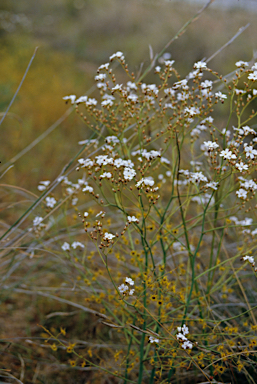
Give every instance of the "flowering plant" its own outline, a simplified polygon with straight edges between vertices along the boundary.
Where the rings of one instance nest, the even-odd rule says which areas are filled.
[[[176,62],[166,53],[152,58],[150,67],[143,75],[130,72],[123,53],[119,51],[110,56],[109,61],[98,68],[95,78],[98,95],[94,97],[70,95],[62,97],[66,102],[71,103],[91,134],[81,140],[79,153],[54,182],[40,181],[37,189],[43,193],[28,213],[42,200],[45,216],[35,215],[20,237],[30,236],[31,243],[28,249],[32,263],[38,246],[58,258],[58,267],[67,278],[55,296],[42,292],[38,293],[74,307],[87,315],[87,323],[94,322],[94,328],[101,330],[105,343],[99,343],[94,337],[87,352],[82,348],[88,341],[67,342],[64,338],[67,334],[63,326],[58,334],[44,326],[46,341],[55,354],[63,350],[72,357],[68,361],[70,365],[82,370],[96,370],[105,377],[129,383],[171,383],[184,377],[185,382],[196,376],[210,383],[228,378],[230,374],[254,375],[256,368],[256,296],[254,288],[256,284],[256,192],[257,137],[256,133],[257,63],[238,61],[231,76],[222,76],[210,69],[207,59],[192,64],[192,71],[182,78],[177,69]],[[54,230],[65,218],[68,222],[57,234]],[[62,207],[66,208],[57,218],[55,213]],[[62,185],[62,194],[58,194],[58,184]],[[121,76],[116,64],[125,72]],[[3,237],[11,234],[15,224]],[[152,74],[153,81],[144,80]]]
[[[151,382],[158,380],[166,382],[184,366],[189,370],[196,366],[202,376],[210,380],[214,377],[222,376],[230,364],[239,372],[248,364],[255,365],[253,361],[246,363],[243,351],[249,351],[256,342],[255,333],[256,328],[255,313],[249,301],[242,281],[245,269],[251,276],[247,284],[254,284],[256,243],[255,194],[257,185],[255,177],[257,153],[255,146],[257,139],[253,123],[257,113],[254,109],[257,92],[254,87],[257,65],[238,61],[231,81],[210,69],[205,61],[195,63],[190,73],[182,80],[173,61],[163,61],[163,65],[155,67],[156,84],[147,84],[130,72],[122,52],[111,55],[109,62],[100,66],[95,77],[100,96],[98,100],[73,95],[63,97],[76,106],[76,111],[92,131],[91,137],[83,141],[83,156],[78,158],[76,169],[81,175],[77,182],[70,182],[66,176],[60,179],[73,206],[79,211],[79,204],[91,204],[89,212],[79,213],[86,233],[83,243],[73,241],[72,248],[85,247],[84,257],[76,257],[76,266],[81,280],[80,287],[88,286],[86,300],[98,309],[102,324],[116,330],[119,341],[127,340],[127,349],[121,348],[115,355],[116,367],[113,373],[126,381]],[[244,346],[237,349],[238,327],[244,328],[246,319],[243,314],[234,322],[238,313],[231,308],[229,318],[224,317],[224,307],[237,300],[240,295],[245,296],[249,323],[240,335]],[[125,83],[119,83],[111,65],[116,59],[130,79]],[[215,124],[216,109],[228,112],[228,122]],[[65,241],[61,247],[71,259],[69,242]],[[92,258],[98,266],[98,272],[89,269]],[[86,360],[84,356],[77,352],[77,365]],[[34,225],[43,226],[39,217]]]

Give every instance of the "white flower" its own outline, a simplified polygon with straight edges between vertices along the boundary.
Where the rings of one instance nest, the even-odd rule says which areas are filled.
[[[178,332],[182,332],[184,336],[185,335],[189,333],[189,329],[188,328],[185,324],[181,327],[177,327]]]
[[[184,101],[188,99],[189,97],[189,93],[187,93],[183,91],[182,93],[178,93],[177,96],[177,100],[180,101]]]
[[[137,90],[137,86],[136,83],[129,81],[127,83],[127,87],[128,91],[132,90],[130,89]]]
[[[255,264],[254,258],[251,256],[244,256],[243,259],[245,261],[250,261],[248,262],[254,266]]]
[[[207,183],[205,186],[205,187],[215,189],[213,190],[217,190],[217,188],[218,182],[215,182],[214,181]]]
[[[80,97],[76,100],[76,104],[85,103],[87,101],[88,97],[86,96],[82,96]]]
[[[77,204],[78,200],[78,198],[77,197],[73,197],[72,201],[71,202],[72,206],[75,206]]]
[[[86,106],[92,106],[92,105],[96,106],[97,104],[97,100],[93,98],[90,98],[85,102]]]
[[[147,84],[143,83],[141,86],[142,92],[146,94],[147,93],[155,93],[153,94],[158,95],[159,91],[158,86],[157,88],[156,84]]]
[[[173,89],[183,88],[187,86],[187,81],[188,83],[187,79],[183,79],[183,80],[176,82],[173,84]]]
[[[178,333],[176,336],[178,340],[187,341],[187,337],[183,334],[182,333]]]
[[[235,64],[238,68],[243,67],[245,67],[249,65],[249,63],[241,60],[241,61],[236,62]]]
[[[167,108],[175,109],[174,108],[174,106],[170,103],[165,103],[164,107]]]
[[[247,180],[244,182],[240,182],[240,186],[246,189],[248,189],[253,190],[251,191],[257,190],[257,184],[253,181],[255,180]]]
[[[77,247],[84,248],[84,245],[80,242],[76,241],[72,243],[71,246],[73,249],[76,249]]]
[[[242,226],[247,226],[252,225],[253,219],[251,218],[245,218],[244,220],[238,221],[237,225],[238,224]]]
[[[123,284],[121,284],[118,288],[118,290],[121,292],[119,293],[124,293],[129,289],[127,285]]]
[[[113,175],[109,172],[104,172],[101,176],[100,174],[100,178],[106,178],[110,179],[112,176]]]
[[[193,344],[188,340],[186,341],[181,345],[183,349],[188,349],[186,348],[191,349],[193,348]]]
[[[166,67],[172,68],[173,63],[174,65],[175,60],[167,60],[165,61],[164,59],[164,65],[165,63]]]
[[[70,250],[70,244],[66,242],[64,242],[64,243],[61,248],[62,248],[63,251],[67,251]]]
[[[257,94],[257,89],[253,89],[253,95],[256,96]]]
[[[127,219],[129,223],[130,223],[134,222],[139,223],[139,220],[134,216],[128,216]]]
[[[187,114],[192,117],[200,113],[199,109],[194,107],[189,107],[191,108],[186,107],[184,110],[184,113]]]
[[[248,169],[248,165],[243,163],[242,160],[240,163],[236,163],[235,167],[241,172],[243,172],[243,171]]]
[[[138,96],[134,94],[130,94],[127,98],[127,99],[132,101],[135,102],[138,100]]]
[[[46,197],[46,206],[51,208],[55,207],[53,206],[58,202],[54,199],[56,198],[50,197]]]
[[[122,88],[123,84],[116,84],[115,87],[112,88],[112,91],[121,90],[122,90]]]
[[[200,124],[205,124],[207,121],[209,124],[213,123],[214,119],[210,116],[208,116],[208,117],[201,121]]]
[[[237,95],[241,95],[246,93],[246,91],[241,89],[235,89],[236,96]]]
[[[161,157],[160,162],[166,164],[170,164],[170,162],[167,158],[163,157]]]
[[[152,337],[154,336],[149,336],[149,342],[152,343],[159,343],[160,340],[156,338]]]
[[[257,80],[257,71],[252,72],[254,73],[248,75],[248,79],[250,80],[255,81]]]
[[[116,58],[122,60],[120,61],[124,60],[124,56],[122,52],[118,51],[109,57],[110,61],[111,61]]]
[[[233,129],[239,131],[239,134],[242,136],[248,136],[246,135],[251,134],[256,135],[256,134],[255,130],[254,130],[248,126],[244,126],[240,128],[237,128],[233,127]]]
[[[109,136],[105,138],[105,140],[108,144],[113,143],[111,144],[116,144],[120,142],[118,138],[115,136]]]
[[[161,67],[160,66],[156,66],[155,69],[155,70],[158,74],[161,70]]]
[[[95,157],[96,161],[97,164],[101,166],[102,165],[114,164],[113,163],[113,158],[108,158],[108,156],[106,155],[100,155]]]
[[[124,165],[124,163],[123,159],[119,158],[117,159],[115,159],[114,162],[114,166],[118,168],[119,168],[119,167]]]
[[[129,159],[130,160],[123,160],[123,164],[122,165],[128,168],[133,168],[134,167],[134,163]]]
[[[84,212],[83,217],[84,215],[84,218],[88,217],[89,213],[88,212]]]
[[[111,240],[116,237],[114,236],[116,235],[114,235],[110,233],[106,232],[104,235],[103,239],[106,240]]]
[[[102,219],[105,215],[105,212],[104,211],[100,211],[98,214],[97,213],[95,217],[99,217],[101,214]]]
[[[40,225],[43,220],[43,218],[38,216],[37,215],[33,221],[33,226],[40,226]]]
[[[50,181],[40,181],[39,183],[38,190],[41,191],[45,190],[50,183]]]
[[[236,192],[236,193],[239,199],[240,198],[241,198],[245,200],[247,197],[247,191],[241,188],[237,191]]]
[[[198,183],[202,181],[203,182],[207,182],[208,180],[203,174],[202,172],[197,172],[193,173],[194,172],[190,173],[190,181],[193,182]]]
[[[94,163],[91,159],[86,159],[80,158],[82,159],[78,159],[79,164],[84,167],[91,167],[95,164]]]
[[[223,159],[236,159],[236,155],[231,152],[233,151],[230,151],[227,147],[226,149],[221,151],[220,156],[223,157],[225,158]]]
[[[103,70],[103,69],[108,70],[108,68],[110,64],[108,63],[100,65],[100,68],[99,66],[98,71]]]
[[[152,177],[144,177],[146,178],[142,178],[136,185],[137,188],[141,187],[142,183],[143,184],[146,186],[152,186],[154,185],[154,181]]]
[[[87,191],[91,193],[93,192],[93,188],[91,186],[87,186],[81,190],[83,191],[81,192],[87,192]]]
[[[201,130],[200,130],[196,128],[194,128],[191,132],[191,134],[190,132],[191,137],[195,138],[199,137],[200,133],[201,135]]]
[[[220,91],[215,93],[215,97],[221,99],[219,100],[223,101],[228,98],[227,97],[224,93],[223,95]]]
[[[107,86],[106,83],[102,82],[98,82],[97,84],[97,88],[99,89],[103,89],[105,92],[107,90]]]
[[[108,106],[112,106],[113,105],[113,101],[110,99],[105,99],[107,100],[103,100],[101,103],[102,106],[104,107]]]
[[[136,171],[135,170],[131,168],[125,167],[123,173],[124,179],[127,180],[131,180],[135,177],[136,173]]]
[[[195,69],[201,69],[199,70],[203,69],[207,69],[207,64],[203,61],[199,61],[195,63],[194,66]]]
[[[148,152],[146,152],[148,151],[144,149],[141,154],[144,157],[148,160],[150,160],[161,156],[161,151],[152,150]]]
[[[221,135],[222,134],[229,138],[231,134],[231,132],[225,128],[221,131]]]
[[[187,77],[189,78],[187,79],[194,79],[196,77],[202,77],[203,75],[203,73],[201,72],[198,71],[200,70],[196,70],[191,72],[190,72]]]
[[[165,90],[164,88],[164,92],[166,95],[175,96],[176,91],[174,89],[170,88],[166,88]]]
[[[134,285],[134,281],[130,278],[126,277],[125,280],[125,282],[132,286]]]
[[[70,100],[72,105],[73,103],[74,105],[74,103],[76,99],[76,95],[72,95],[68,96],[62,97],[64,98],[62,99],[67,101]]]
[[[200,82],[202,83],[200,84],[202,88],[212,88],[212,86],[213,82],[209,80],[205,80],[204,82]]]
[[[205,142],[207,141],[204,141],[204,144],[206,148],[206,150],[213,151],[213,150],[218,148],[220,146],[215,142],[209,141]]]
[[[246,154],[247,159],[249,156],[251,159],[255,159],[254,158],[257,154],[257,150],[253,149],[253,146],[250,145],[249,147],[245,142],[244,145],[244,150]]]
[[[98,74],[100,75],[96,75],[95,78],[96,81],[104,81],[106,77],[106,74]]]

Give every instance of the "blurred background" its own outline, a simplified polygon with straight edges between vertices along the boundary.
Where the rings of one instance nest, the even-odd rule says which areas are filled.
[[[187,21],[206,3],[201,0],[190,1],[138,0],[18,0],[2,0],[0,12],[0,53],[1,61],[0,84],[0,114],[5,111],[17,88],[35,48],[39,47],[35,58],[23,85],[0,130],[1,155],[1,172],[5,170],[8,162],[18,155],[15,165],[2,178],[2,183],[16,185],[37,192],[38,182],[43,179],[52,179],[58,175],[61,169],[78,150],[78,141],[86,138],[88,134],[82,122],[75,113],[71,113],[42,140],[22,156],[20,152],[45,132],[64,114],[68,107],[61,98],[70,94],[82,95],[90,90],[93,97],[97,95],[92,87],[98,66],[107,61],[110,55],[118,50],[124,52],[130,70],[137,72],[142,62],[146,68],[149,61],[149,44],[153,49],[154,53],[158,53],[183,25]],[[216,0],[188,30],[169,47],[168,51],[176,62],[176,67],[182,76],[187,75],[195,61],[209,57],[232,37],[240,27],[251,24],[233,43],[210,62],[210,67],[224,75],[235,69],[235,62],[239,60],[250,61],[256,46],[257,25],[256,20],[257,2],[252,0]]]

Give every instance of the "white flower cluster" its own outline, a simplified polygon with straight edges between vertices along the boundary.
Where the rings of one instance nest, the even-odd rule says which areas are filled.
[[[247,255],[243,257],[242,258],[243,261],[248,261],[254,269],[255,265],[255,261],[253,256],[249,256]],[[255,272],[257,272],[257,266],[255,269]]]
[[[38,187],[37,187],[39,191],[43,191],[50,185],[50,181],[48,180],[46,181],[40,181]]]
[[[36,216],[34,220],[33,221],[33,226],[39,228],[43,226],[42,222],[43,220],[43,218],[39,216]]]
[[[81,192],[87,192],[91,193],[93,192],[93,188],[92,187],[88,185],[88,183],[84,178],[80,179],[77,180],[77,183],[72,183],[71,180],[70,182],[66,176],[63,176],[59,178],[58,181],[63,183],[63,185],[68,186],[66,189],[66,193],[71,196],[77,193],[81,190],[83,191]],[[77,198],[73,198],[73,202],[72,205],[76,205],[77,201]]]
[[[110,233],[106,232],[103,237],[103,240],[107,241],[111,241],[114,237],[115,239],[115,235],[114,235]]]
[[[52,208],[54,207],[57,202],[55,198],[51,197],[46,197],[46,206]]]
[[[154,185],[154,180],[150,175],[149,177],[145,177],[141,179],[141,180],[136,183],[136,187],[138,188],[142,188],[142,186],[146,186],[144,187],[150,186],[150,187]]]
[[[135,289],[131,289],[131,286],[134,286],[134,282],[131,278],[127,277],[125,279],[125,283],[121,284],[118,288],[119,292],[124,295],[127,295],[132,296],[134,293]]]
[[[67,103],[70,99],[71,104],[80,104],[82,103],[86,105],[87,106],[96,106],[97,104],[97,100],[93,98],[89,98],[86,96],[82,96],[77,99],[76,96],[77,95],[71,95],[63,97],[63,101],[64,99]]]
[[[149,336],[149,342],[151,343],[155,343],[157,344],[161,341],[159,339],[152,336]]]
[[[129,223],[136,222],[134,223],[139,223],[139,220],[134,216],[129,216],[127,217],[128,223]]]
[[[192,341],[191,343],[186,336],[188,333],[189,335],[189,330],[187,326],[185,324],[181,327],[177,327],[178,334],[176,336],[178,341],[183,342],[181,345],[182,348],[185,349],[192,349],[193,347]]]
[[[80,248],[82,249],[86,247],[80,242],[76,241],[74,241],[71,245],[67,242],[64,242],[62,246],[61,247],[63,251],[69,251],[71,248],[72,246],[73,249]]]
[[[95,166],[97,171],[98,165],[99,167],[108,166],[106,165],[112,166],[116,168],[124,167],[123,174],[124,179],[128,181],[130,181],[136,176],[136,172],[133,168],[134,164],[130,159],[126,160],[119,158],[114,159],[113,157],[108,157],[108,155],[98,155],[92,160],[88,158],[86,159],[80,158],[82,159],[78,159],[79,165],[84,168],[88,168],[90,169],[94,167]],[[104,178],[111,179],[113,176],[112,172],[105,172],[99,176],[102,180]],[[108,142],[116,143],[119,142],[114,139],[114,137],[108,137]],[[82,190],[91,192],[91,188],[89,191],[89,187],[87,187]]]

